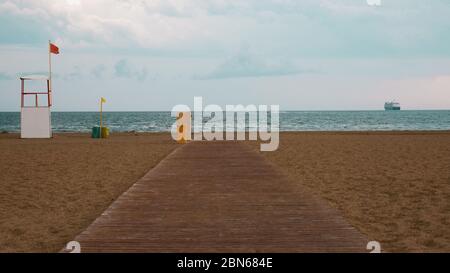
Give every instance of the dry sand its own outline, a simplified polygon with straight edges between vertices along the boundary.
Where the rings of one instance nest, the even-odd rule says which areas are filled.
[[[102,140],[89,138],[88,134],[57,134],[53,139],[31,140],[20,140],[16,134],[0,134],[0,252],[54,252],[59,250],[98,217],[115,199],[154,166],[178,145],[166,134],[148,134],[144,135],[124,134],[113,134],[111,138]]]
[[[386,251],[450,251],[450,132],[431,132],[413,133],[282,133],[279,151],[265,152],[264,156],[285,171],[290,178],[308,187],[313,193],[326,199],[342,213],[353,225],[372,239],[380,241]],[[49,252],[58,251],[84,229],[108,207],[110,203],[154,166],[177,146],[168,134],[115,134],[106,140],[90,139],[88,135],[76,134],[59,134],[49,140],[20,140],[16,134],[0,134],[0,252]]]
[[[289,177],[308,187],[312,192],[328,200],[334,206],[358,229],[372,239],[379,241],[383,249],[394,252],[450,252],[450,132],[423,132],[325,133],[282,133],[279,150],[275,152],[263,152],[264,156],[284,170]]]

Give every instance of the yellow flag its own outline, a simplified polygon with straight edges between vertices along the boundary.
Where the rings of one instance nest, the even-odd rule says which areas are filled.
[[[101,103],[106,103],[106,99],[102,97],[101,98]]]

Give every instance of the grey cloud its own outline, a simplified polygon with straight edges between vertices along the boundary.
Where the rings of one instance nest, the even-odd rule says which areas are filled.
[[[136,76],[139,81],[142,81],[146,79],[148,74],[147,68],[145,67],[140,71],[136,72]]]
[[[44,22],[42,14],[32,9],[27,9],[28,14],[21,12],[20,8],[11,2],[6,2],[0,9],[0,43],[5,44],[33,44],[33,45],[45,43],[51,35],[50,31],[46,28],[40,25]]]
[[[142,81],[146,79],[148,75],[148,71],[146,67],[139,69],[136,68],[132,65],[125,59],[121,59],[115,64],[114,69],[114,74],[116,77],[123,78],[135,78],[140,81]]]
[[[201,80],[214,79],[236,78],[247,77],[256,77],[279,76],[295,74],[307,72],[311,72],[312,71],[301,70],[289,61],[285,60],[279,60],[275,62],[269,62],[260,57],[251,54],[247,51],[242,51],[228,59],[207,75],[194,77]]]
[[[79,66],[74,66],[71,72],[68,73],[64,75],[64,79],[67,80],[78,80],[83,78],[83,75]]]
[[[104,75],[107,69],[105,65],[104,64],[100,64],[96,66],[91,70],[91,74],[96,78],[99,79],[103,78]]]
[[[12,79],[12,77],[5,73],[1,72],[0,73],[0,80],[8,80]]]
[[[126,59],[121,59],[116,63],[114,67],[115,71],[115,76],[118,77],[129,77],[132,75],[131,70]]]

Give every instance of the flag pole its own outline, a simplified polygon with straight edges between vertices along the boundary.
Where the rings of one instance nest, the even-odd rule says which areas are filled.
[[[101,97],[100,104],[100,133],[101,135],[102,127],[102,107],[103,101]]]
[[[50,90],[52,90],[52,77],[51,60],[51,41],[49,40],[48,50],[49,58],[48,57],[49,63],[49,76]]]

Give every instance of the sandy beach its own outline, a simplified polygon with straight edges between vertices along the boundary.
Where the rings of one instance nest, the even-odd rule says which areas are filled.
[[[307,187],[314,194],[326,199],[344,215],[352,225],[371,239],[381,242],[383,249],[394,252],[403,251],[450,251],[450,232],[449,226],[450,204],[450,132],[326,133],[282,133],[279,151],[262,153],[268,160],[287,174],[290,179]],[[94,220],[122,193],[167,155],[178,146],[167,134],[149,133],[145,134],[114,134],[107,140],[93,140],[86,134],[58,134],[51,140],[20,140],[17,134],[0,134],[0,252],[55,252],[82,231]],[[255,149],[259,148],[255,142],[251,142]]]
[[[16,134],[0,134],[0,252],[55,252],[59,250],[92,222],[119,196],[178,145],[166,134],[154,133],[150,135],[114,134],[111,138],[102,140],[92,139],[86,134],[56,134],[53,139],[20,140]]]
[[[341,211],[351,224],[371,239],[379,241],[384,250],[392,252],[450,252],[450,132],[399,132],[313,133],[282,133],[279,150],[272,153],[262,153],[265,157],[278,166],[292,179],[306,186],[315,194],[324,198]]]

